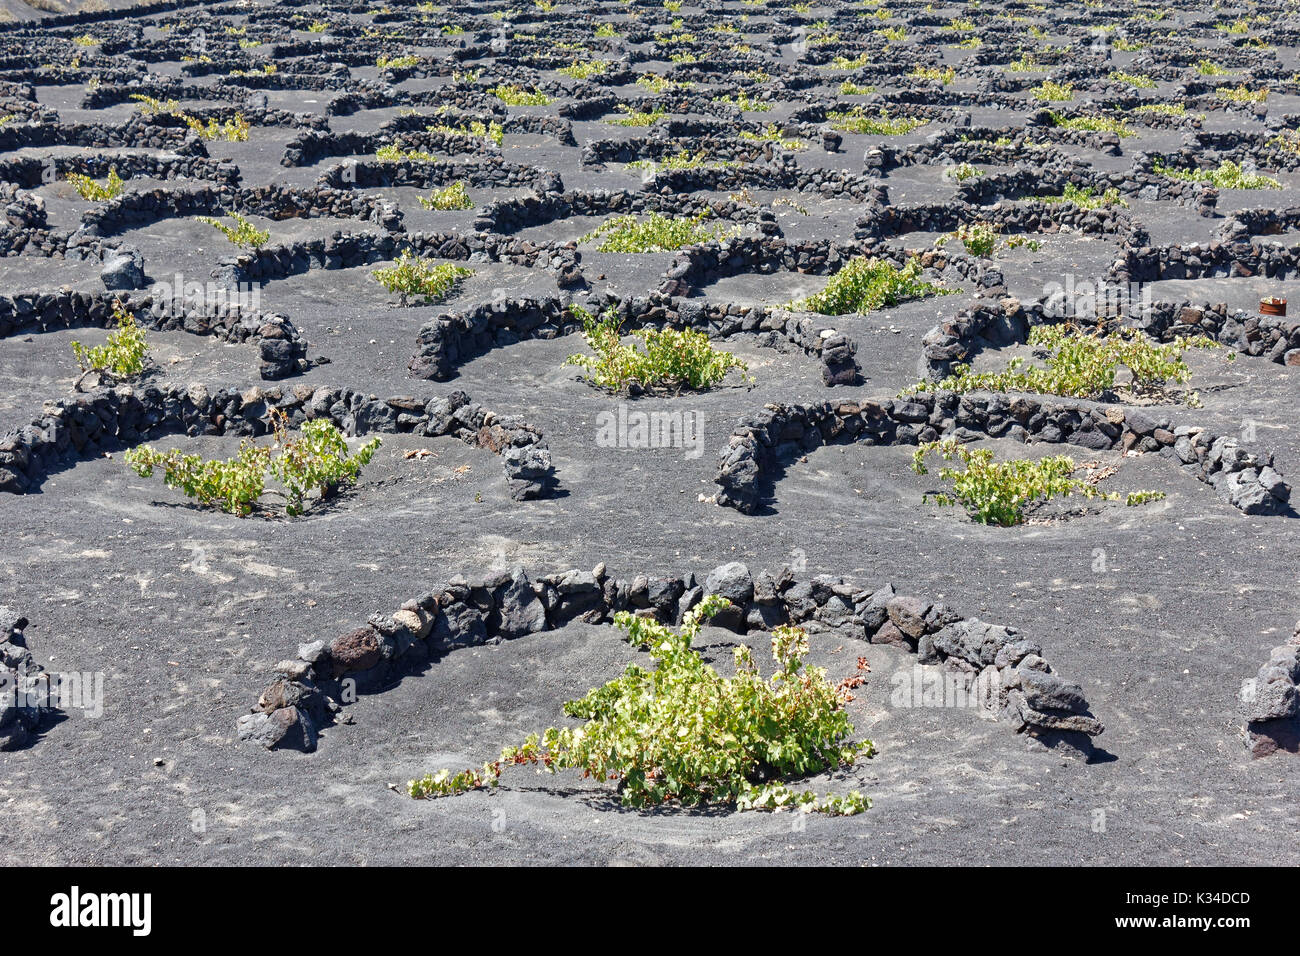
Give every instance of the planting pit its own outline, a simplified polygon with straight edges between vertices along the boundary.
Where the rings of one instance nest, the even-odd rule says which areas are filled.
[[[1266,295],[1300,300],[1300,152],[1281,135],[1300,112],[1299,62],[1283,3],[1261,2],[1246,38],[1214,28],[1231,19],[1202,3],[1174,0],[1177,28],[1118,9],[984,2],[973,30],[947,28],[964,6],[910,4],[879,20],[859,3],[633,5],[587,0],[511,9],[497,0],[433,10],[398,4],[379,15],[338,0],[298,7],[259,2],[85,11],[45,23],[3,23],[0,252],[0,664],[19,660],[15,637],[46,671],[103,675],[102,716],[68,707],[0,718],[0,859],[33,863],[639,863],[1296,864],[1299,775],[1294,637],[1300,537],[1289,485],[1300,477],[1300,326],[1257,310]],[[809,628],[809,662],[835,682],[870,664],[846,711],[879,752],[851,769],[787,783],[871,798],[867,812],[790,829],[790,814],[620,808],[614,786],[509,768],[499,790],[415,802],[404,784],[431,771],[469,767],[563,718],[562,705],[644,658],[610,623],[624,609],[677,624],[711,578],[741,606],[703,629],[695,646],[728,676],[735,644],[749,645],[766,675],[772,627],[790,619]],[[1032,355],[1030,329],[1067,320],[1086,330],[1104,316],[1077,292],[1085,282],[1121,284],[1136,297],[1118,320],[1161,341],[1203,333],[1224,347],[1186,354],[1199,404],[998,393],[907,393],[969,361],[982,373]],[[244,518],[200,505],[122,460],[139,443],[226,459],[246,437],[267,445],[269,408],[335,424],[354,448],[377,434],[384,442],[351,489],[295,518],[276,508]],[[994,450],[997,462],[1065,454],[1114,472],[1099,488],[1162,493],[1143,505],[1059,496],[1003,528],[921,499],[951,484],[911,469],[917,444],[944,437]],[[566,357],[588,352],[575,306],[639,329],[694,329],[750,366],[713,389],[615,393],[590,386]],[[922,260],[920,280],[958,291],[837,316],[785,311],[858,255]],[[146,380],[92,382],[79,394],[70,340],[106,341],[105,301],[118,294],[136,309],[157,369]],[[671,251],[629,255],[577,241],[615,215],[692,217],[705,208],[739,235]],[[370,276],[403,254],[474,270],[439,303],[402,305]],[[1022,682],[992,710],[899,697],[941,673],[993,670]],[[214,294],[256,294],[237,318],[158,319],[151,306],[177,276]],[[177,102],[193,116],[248,119],[247,141],[199,137],[176,116],[141,114],[131,92]],[[1281,189],[1223,189],[1161,175],[1156,165],[1213,171],[1227,160],[1280,181]],[[193,218],[238,210],[271,237],[255,254]],[[897,135],[834,130],[830,112],[927,120]],[[63,178],[73,171],[101,180],[119,162],[125,199],[83,201]],[[425,211],[418,197],[465,182],[473,209]],[[550,96],[547,106],[508,106],[489,90],[502,84]],[[995,224],[992,255],[964,247],[954,229]],[[1070,185],[1128,204],[1042,203]],[[501,124],[503,143],[426,127]],[[1046,80],[1073,85],[1073,99],[1043,103],[1030,92]],[[437,158],[379,162],[374,151],[390,142]],[[1217,88],[1267,89],[1260,103],[1225,103]],[[557,70],[598,59],[609,66],[580,80]],[[951,82],[916,75],[915,67],[953,67]],[[630,112],[662,114],[645,125],[615,125]],[[363,673],[355,701],[335,684]],[[71,42],[89,32],[114,52]],[[645,73],[691,85],[637,84]],[[1202,76],[1201,59],[1232,71]]]

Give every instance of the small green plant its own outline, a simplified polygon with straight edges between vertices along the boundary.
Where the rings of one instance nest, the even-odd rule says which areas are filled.
[[[1113,133],[1122,138],[1130,137],[1136,135],[1135,131],[1121,120],[1104,116],[1089,116],[1067,117],[1052,110],[1050,116],[1053,126],[1063,129],[1096,132],[1108,132]]]
[[[539,92],[528,92],[517,86],[501,84],[488,91],[509,106],[543,106],[552,103],[551,98]]]
[[[375,437],[351,454],[341,433],[333,423],[322,418],[304,422],[299,437],[291,437],[282,412],[272,419],[275,438],[273,446],[259,446],[246,438],[234,458],[222,461],[204,461],[200,455],[187,455],[175,449],[164,452],[147,445],[128,450],[125,462],[142,477],[152,477],[155,468],[163,468],[163,482],[202,504],[246,517],[266,492],[267,473],[279,481],[284,491],[274,492],[284,499],[285,513],[295,516],[305,513],[307,496],[315,491],[321,501],[332,497],[341,488],[355,483],[362,468],[370,462],[382,439]]]
[[[73,37],[72,41],[75,45],[82,46],[91,46],[98,45],[101,41],[92,35],[88,34],[84,34]]]
[[[915,77],[938,82],[944,85],[949,85],[955,80],[956,72],[953,67],[942,68],[938,67],[927,67],[918,64],[910,74]]]
[[[790,304],[790,308],[827,315],[865,313],[884,307],[893,307],[905,301],[957,292],[922,280],[919,259],[909,259],[901,269],[882,259],[860,256],[851,260],[830,278],[822,291],[802,300]]]
[[[644,388],[707,389],[721,383],[731,369],[746,371],[748,365],[730,353],[713,348],[706,334],[688,329],[638,330],[631,334],[642,346],[623,344],[620,324],[609,314],[599,318],[578,306],[570,306],[571,312],[583,321],[583,337],[594,355],[577,354],[569,356],[566,363],[586,369],[593,384],[603,388],[622,390],[634,383]]]
[[[648,651],[655,665],[652,670],[630,663],[621,676],[564,705],[565,715],[585,721],[581,727],[551,728],[528,737],[522,746],[506,748],[498,760],[454,774],[445,770],[408,782],[409,796],[424,799],[498,786],[503,765],[534,765],[550,771],[575,770],[594,780],[618,780],[621,803],[636,809],[675,801],[687,807],[705,804],[731,805],[740,810],[778,810],[786,807],[844,815],[862,813],[871,803],[858,792],[819,798],[813,791],[794,791],[779,780],[850,765],[875,753],[871,741],[848,742],[854,730],[845,710],[851,678],[836,687],[827,680],[825,670],[804,665],[809,641],[801,628],[781,626],[772,630],[772,653],[777,669],[770,678],[761,677],[748,647],[735,648],[735,677],[722,678],[692,645],[703,623],[731,603],[712,593],[685,615],[679,631],[625,611],[616,612],[615,624],[631,643]],[[860,658],[858,681],[866,665]]]
[[[426,151],[417,149],[405,150],[395,144],[387,144],[377,148],[375,154],[376,160],[380,162],[420,162],[431,163],[438,162],[439,158],[435,155]]]
[[[888,42],[904,42],[906,39],[906,32],[904,26],[895,26],[880,29],[875,32]]]
[[[455,127],[444,124],[437,124],[426,127],[426,132],[469,137],[474,137],[487,140],[498,146],[502,145],[504,137],[503,127],[499,122],[493,121],[486,123],[474,119],[466,125]],[[407,158],[411,157],[408,152]]]
[[[604,23],[594,31],[594,36],[598,38],[614,38],[620,35],[615,29],[612,23]]]
[[[558,68],[557,72],[575,79],[583,80],[603,74],[607,71],[609,64],[606,60],[592,60],[584,62],[575,59],[570,66]]]
[[[1122,71],[1112,71],[1109,75],[1109,79],[1115,82],[1122,83],[1140,89],[1154,89],[1157,85],[1155,81],[1148,77],[1136,74],[1129,73]]]
[[[306,31],[312,33],[325,33],[329,26],[328,21],[318,20],[314,20],[306,27]]]
[[[1072,203],[1080,208],[1089,210],[1111,206],[1128,207],[1128,202],[1121,197],[1116,187],[1109,187],[1099,196],[1095,195],[1093,186],[1079,187],[1071,183],[1067,183],[1061,196],[1039,196],[1038,200],[1049,204],[1062,203]]]
[[[1176,116],[1186,116],[1186,105],[1181,103],[1174,104],[1164,103],[1149,103],[1134,107],[1130,112],[1141,114],[1150,114]]]
[[[710,227],[703,223],[709,215],[707,210],[699,215],[688,218],[669,217],[653,211],[641,218],[631,215],[613,217],[577,241],[584,243],[599,239],[598,252],[649,253],[674,251],[690,246],[714,240],[723,240],[735,232],[722,224]]]
[[[936,241],[936,245],[942,246],[951,240],[956,240],[961,242],[968,254],[979,257],[990,257],[996,248],[998,228],[990,223],[974,223],[972,224],[963,224],[954,232]]]
[[[727,103],[734,105],[743,112],[766,112],[772,110],[772,103],[754,98],[743,92],[735,95],[725,95],[715,98],[715,102]]]
[[[66,180],[71,183],[83,200],[104,201],[114,199],[122,193],[124,182],[118,174],[115,166],[110,168],[109,173],[104,184],[99,183],[90,177],[82,174],[70,173],[65,176]]]
[[[372,277],[389,292],[398,294],[402,305],[406,305],[411,298],[418,297],[427,304],[443,299],[458,283],[474,274],[472,270],[446,263],[434,263],[419,259],[408,249],[403,251],[393,266],[372,271]]]
[[[947,168],[944,172],[944,177],[955,180],[958,182],[963,182],[969,179],[981,177],[983,173],[979,168],[968,162],[963,162]]]
[[[1118,329],[1107,336],[1098,331],[1082,332],[1067,324],[1038,325],[1029,333],[1029,344],[1047,350],[1045,366],[1027,366],[1022,358],[1012,358],[1003,372],[975,373],[966,364],[954,366],[951,374],[940,382],[920,382],[910,391],[948,391],[960,393],[976,391],[1037,393],[1087,399],[1098,398],[1115,389],[1118,369],[1125,368],[1130,372],[1129,392],[1166,398],[1166,385],[1189,382],[1191,371],[1183,357],[1186,350],[1219,348],[1217,343],[1205,336],[1179,337],[1169,343],[1157,343],[1138,330]],[[1195,393],[1188,395],[1189,404],[1197,404]]]
[[[656,93],[663,93],[670,90],[681,88],[685,85],[656,74],[646,73],[638,76],[635,83]]]
[[[871,85],[860,85],[850,81],[846,80],[841,83],[839,90],[840,94],[845,96],[868,95],[875,92],[875,87]]]
[[[446,211],[455,210],[464,210],[473,208],[474,204],[468,195],[465,183],[459,180],[441,189],[435,190],[427,197],[417,197],[422,207],[428,210]]]
[[[1215,76],[1226,75],[1231,71],[1218,65],[1209,59],[1202,59],[1197,62],[1195,68],[1197,73],[1203,76]]]
[[[181,114],[188,127],[204,140],[210,141],[218,139],[233,142],[249,140],[250,125],[240,112],[230,119],[222,121],[214,116],[205,121],[185,114]]]
[[[381,70],[395,69],[397,70],[414,68],[419,64],[420,60],[419,56],[413,54],[394,57],[381,56],[376,59],[376,67]]]
[[[1157,159],[1153,165],[1154,172],[1181,181],[1209,183],[1219,189],[1280,189],[1282,184],[1276,179],[1260,174],[1245,172],[1239,164],[1230,160],[1223,160],[1217,168],[1212,170],[1196,169],[1191,170],[1166,166],[1162,160]]]
[[[751,141],[773,142],[784,149],[799,151],[807,148],[806,142],[796,137],[787,136],[778,125],[771,123],[761,131],[755,132],[740,130],[737,134],[738,138]]]
[[[1069,101],[1074,100],[1074,88],[1072,82],[1060,83],[1050,80],[1045,80],[1038,86],[1034,87],[1030,90],[1033,99],[1046,102]]]
[[[1228,102],[1240,104],[1263,104],[1267,99],[1270,92],[1266,87],[1255,90],[1248,89],[1243,83],[1235,87],[1220,87],[1215,90],[1216,97]]]
[[[869,116],[859,107],[849,111],[831,111],[826,116],[833,129],[854,133],[878,135],[903,135],[930,122],[925,119],[906,117],[891,118],[883,108],[877,117]]]
[[[657,107],[650,111],[637,111],[625,106],[619,106],[626,114],[622,119],[609,120],[609,124],[627,127],[648,127],[667,114],[666,110]]]
[[[124,308],[120,300],[113,300],[113,313],[117,324],[115,330],[109,333],[106,343],[102,346],[88,347],[76,340],[70,344],[79,367],[83,373],[94,371],[104,371],[120,378],[130,378],[144,372],[148,347],[144,332],[137,325],[133,314]]]
[[[1024,459],[996,462],[990,449],[972,449],[950,438],[921,444],[914,454],[912,467],[917,474],[928,474],[924,458],[935,453],[947,462],[957,458],[965,466],[964,470],[944,466],[938,474],[942,480],[952,482],[952,493],[927,494],[922,499],[947,507],[961,505],[975,522],[1007,527],[1022,523],[1025,508],[1035,502],[1062,496],[1080,495],[1090,499],[1120,500],[1120,495],[1099,490],[1093,481],[1074,477],[1080,467],[1068,456],[1051,456],[1036,460]],[[1163,497],[1163,492],[1140,491],[1128,494],[1126,504],[1135,505]]]
[[[269,241],[270,236],[269,231],[258,229],[240,213],[230,213],[230,218],[234,220],[234,226],[228,225],[213,217],[205,216],[196,217],[197,221],[204,223],[222,232],[229,241],[242,248],[259,249]]]
[[[1045,72],[1046,67],[1040,66],[1036,61],[1031,51],[1030,53],[1024,53],[1020,58],[1009,63],[1005,69],[1009,72],[1030,73],[1041,72]]]

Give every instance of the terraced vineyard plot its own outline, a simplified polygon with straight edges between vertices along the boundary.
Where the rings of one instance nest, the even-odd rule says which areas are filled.
[[[523,4],[241,2],[23,11],[0,25],[0,432],[0,683],[61,692],[0,699],[0,810],[10,859],[41,863],[481,862],[584,862],[1295,863],[1300,754],[1299,540],[1291,484],[1299,473],[1300,325],[1285,310],[1300,264],[1300,14],[1291,3],[1171,4],[560,0]]]

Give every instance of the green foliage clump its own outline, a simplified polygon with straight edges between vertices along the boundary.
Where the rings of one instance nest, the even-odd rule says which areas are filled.
[[[1270,91],[1266,88],[1261,88],[1257,90],[1251,90],[1243,84],[1234,87],[1221,87],[1216,89],[1215,96],[1227,102],[1242,104],[1263,104],[1267,99]]]
[[[70,344],[81,371],[106,371],[118,377],[125,378],[137,375],[144,371],[148,345],[143,331],[137,325],[133,314],[125,309],[119,300],[114,300],[113,311],[117,324],[116,331],[110,332],[104,346],[87,347],[77,340]]]
[[[1093,481],[1074,477],[1079,468],[1069,456],[1052,456],[1039,459],[1021,459],[995,463],[990,449],[972,449],[950,438],[921,444],[913,455],[913,469],[919,474],[928,474],[925,457],[934,452],[946,461],[960,460],[965,470],[944,466],[939,473],[941,479],[952,482],[952,493],[926,494],[923,499],[944,506],[962,505],[975,522],[1002,526],[1012,526],[1024,521],[1024,509],[1033,502],[1063,496],[1080,495],[1090,499],[1121,500],[1119,494],[1100,490]],[[1140,491],[1130,493],[1125,500],[1129,506],[1165,497],[1161,491]]]
[[[871,94],[875,92],[875,87],[871,85],[861,85],[845,79],[841,84],[839,89],[840,95],[847,96],[861,96]]]
[[[1225,75],[1232,71],[1218,65],[1209,59],[1200,59],[1195,67],[1197,73],[1204,76],[1214,76]]]
[[[900,269],[883,259],[860,256],[851,260],[830,278],[822,291],[801,301],[790,304],[791,308],[827,315],[864,313],[883,307],[893,307],[905,301],[936,295],[951,294],[959,290],[944,288],[921,279],[921,265],[916,258],[911,259]]]
[[[83,199],[94,201],[106,201],[117,197],[122,193],[124,182],[118,174],[115,166],[110,168],[106,181],[102,184],[85,175],[73,173],[66,174],[65,179],[70,182]]]
[[[410,298],[419,296],[426,304],[441,300],[461,281],[473,275],[473,270],[446,263],[434,263],[416,258],[409,249],[403,251],[392,267],[373,270],[372,277],[389,292],[398,294],[404,307]]]
[[[581,244],[600,238],[597,252],[648,253],[674,251],[690,246],[714,240],[720,241],[735,234],[735,230],[721,224],[710,227],[703,224],[710,214],[708,210],[696,216],[687,218],[670,217],[653,211],[641,219],[630,214],[613,217],[578,240]]]
[[[230,120],[220,121],[215,116],[205,121],[184,112],[174,98],[164,101],[144,94],[133,94],[129,97],[140,104],[139,109],[147,116],[170,114],[179,118],[202,139],[210,141],[220,139],[232,142],[248,140],[251,127],[241,113],[236,113]]]
[[[469,137],[475,137],[488,140],[498,146],[503,144],[504,134],[503,127],[499,122],[493,121],[486,123],[474,119],[466,125],[454,126],[443,124],[437,124],[426,127],[426,132]],[[429,154],[420,154],[422,159]]]
[[[982,170],[968,162],[963,162],[947,168],[944,172],[945,177],[961,182],[984,175]]]
[[[376,160],[380,162],[415,162],[432,163],[440,161],[437,156],[427,151],[415,149],[405,150],[395,144],[387,144],[377,148],[375,154]]]
[[[414,68],[421,61],[418,55],[413,54],[394,57],[381,56],[376,59],[376,67],[381,70],[394,69],[407,69]]]
[[[488,91],[509,106],[543,106],[551,103],[551,98],[542,93],[526,91],[517,86],[501,84]]]
[[[1217,169],[1210,170],[1196,169],[1190,170],[1167,166],[1160,159],[1153,164],[1154,172],[1168,177],[1184,181],[1209,183],[1220,189],[1280,189],[1282,184],[1276,179],[1260,174],[1246,173],[1239,164],[1231,160],[1223,160]]]
[[[228,240],[242,248],[258,249],[267,243],[270,237],[269,231],[257,229],[252,223],[239,213],[231,213],[229,217],[235,221],[235,226],[226,225],[216,218],[207,216],[196,216],[197,221],[209,225],[223,233]]]
[[[188,127],[205,141],[222,140],[232,142],[245,141],[249,139],[250,124],[246,121],[241,113],[236,113],[234,117],[223,121],[213,116],[205,121],[185,114],[181,114]]]
[[[1039,325],[1030,331],[1029,344],[1047,349],[1046,366],[1026,366],[1022,358],[1013,358],[1002,372],[974,373],[968,365],[957,365],[950,376],[937,383],[922,382],[913,387],[912,391],[968,391],[1025,392],[1080,398],[1094,398],[1114,389],[1118,368],[1125,367],[1131,374],[1130,391],[1160,393],[1168,383],[1183,384],[1190,380],[1191,372],[1182,355],[1189,349],[1219,348],[1218,343],[1204,336],[1180,336],[1170,343],[1156,343],[1139,330],[1119,329],[1109,335],[1093,332],[1080,332],[1068,324]],[[1195,402],[1194,392],[1188,399]]]
[[[833,111],[827,114],[827,119],[834,129],[853,133],[879,135],[902,135],[927,124],[929,120],[910,117],[901,117],[891,118],[886,110],[881,110],[878,116],[867,115],[861,107],[845,111]]]
[[[622,804],[636,809],[676,801],[687,807],[708,804],[731,805],[741,810],[793,808],[845,815],[863,812],[871,803],[858,792],[819,798],[813,791],[794,791],[781,782],[762,783],[848,766],[875,753],[871,741],[850,742],[853,729],[845,709],[847,693],[829,682],[823,669],[804,665],[808,642],[802,628],[778,627],[772,631],[772,653],[778,669],[768,678],[761,677],[748,647],[735,648],[735,677],[722,678],[692,646],[702,623],[730,603],[722,597],[710,595],[687,614],[679,631],[627,612],[617,612],[614,622],[632,644],[647,649],[656,666],[649,670],[632,662],[619,677],[564,705],[565,715],[585,722],[579,727],[553,727],[503,751],[499,759],[453,775],[447,770],[408,782],[408,794],[420,800],[498,785],[503,765],[534,765],[550,771],[575,770],[594,780],[618,780]]]
[[[583,321],[583,337],[595,356],[576,354],[566,359],[566,364],[577,365],[589,373],[592,382],[598,386],[620,391],[635,383],[644,388],[706,389],[721,383],[732,369],[746,371],[748,365],[730,353],[713,348],[706,334],[689,329],[637,330],[631,336],[640,340],[642,347],[622,344],[621,324],[610,314],[598,318],[579,306],[570,306],[571,311]]]
[[[593,76],[604,74],[607,70],[609,65],[608,61],[602,60],[592,60],[585,62],[574,60],[570,66],[558,68],[557,72],[575,79],[585,80]]]
[[[948,86],[955,80],[956,74],[955,68],[951,67],[942,68],[938,67],[927,67],[918,64],[913,70],[911,75],[918,78],[934,81]]]
[[[1134,107],[1130,112],[1141,114],[1153,114],[1175,116],[1186,116],[1186,105],[1182,103],[1173,104],[1167,103],[1148,103]]]
[[[1095,195],[1094,186],[1079,187],[1071,183],[1067,183],[1061,196],[1039,196],[1038,200],[1049,204],[1062,203],[1071,203],[1083,209],[1091,210],[1106,206],[1128,207],[1128,202],[1121,197],[1117,187],[1109,187],[1099,196]]]
[[[1112,132],[1122,138],[1126,138],[1136,135],[1135,131],[1121,120],[1104,116],[1088,116],[1068,117],[1056,112],[1051,112],[1050,115],[1053,126],[1068,130],[1078,130],[1096,132]]]
[[[1114,82],[1122,83],[1140,89],[1154,89],[1157,84],[1153,79],[1142,75],[1134,74],[1122,71],[1112,71],[1107,77]]]
[[[715,102],[719,102],[734,105],[743,112],[766,112],[772,109],[772,103],[751,97],[743,91],[735,95],[725,95],[715,98]]]
[[[376,436],[351,455],[342,434],[332,422],[322,419],[305,422],[298,437],[290,438],[283,414],[274,419],[275,443],[271,446],[261,446],[244,439],[235,458],[222,461],[204,461],[200,455],[187,455],[175,449],[164,452],[147,445],[127,451],[125,462],[142,477],[149,477],[161,466],[165,484],[202,503],[240,516],[248,515],[265,493],[268,473],[280,482],[286,514],[297,516],[305,512],[307,496],[316,491],[321,501],[330,498],[338,489],[355,483],[363,466],[369,463],[382,440]]]
[[[1050,80],[1044,80],[1040,85],[1031,89],[1032,99],[1049,102],[1064,101],[1070,101],[1074,99],[1074,88],[1072,82],[1060,83]]]
[[[606,121],[613,125],[628,127],[648,127],[667,114],[665,109],[657,107],[649,111],[637,111],[625,106],[620,107],[626,114],[623,118]]]
[[[997,245],[997,227],[988,223],[974,223],[960,225],[957,230],[950,234],[937,240],[936,244],[941,246],[954,239],[961,242],[968,254],[979,257],[986,257],[991,256]]]
[[[776,123],[770,123],[766,128],[758,132],[753,132],[741,129],[737,134],[739,138],[751,141],[773,142],[783,149],[798,151],[808,148],[806,142],[796,137],[787,136]]]
[[[417,197],[419,202],[424,209],[441,211],[456,210],[464,210],[473,208],[474,204],[468,195],[465,183],[460,180],[441,189],[434,190],[428,197]]]

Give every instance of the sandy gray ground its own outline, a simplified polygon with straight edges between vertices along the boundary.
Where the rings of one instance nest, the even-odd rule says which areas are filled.
[[[828,446],[791,465],[776,485],[770,513],[751,517],[698,500],[714,492],[715,453],[741,416],[766,402],[890,396],[914,381],[921,335],[971,300],[970,292],[833,322],[857,340],[865,384],[826,392],[811,360],[735,339],[728,345],[751,364],[757,385],[637,404],[702,415],[704,455],[598,447],[595,416],[618,405],[562,364],[578,341],[528,341],[469,361],[450,384],[406,378],[416,330],[440,309],[395,307],[360,269],[301,274],[262,289],[262,307],[287,313],[328,363],[300,380],[427,397],[462,388],[488,408],[522,414],[545,432],[565,495],[553,500],[512,503],[495,457],[452,440],[390,436],[353,494],[306,519],[241,519],[195,508],[159,482],[134,476],[117,453],[53,474],[38,494],[0,499],[0,596],[31,619],[27,637],[48,668],[107,673],[104,716],[69,715],[25,750],[0,755],[0,858],[8,863],[355,864],[405,863],[1292,864],[1300,861],[1296,801],[1300,761],[1286,757],[1250,762],[1239,738],[1236,692],[1295,623],[1300,544],[1294,519],[1244,516],[1162,458],[1124,458],[1111,487],[1165,490],[1167,499],[1141,508],[1103,507],[1070,520],[989,529],[920,500],[937,481],[911,473],[909,450]],[[904,654],[834,636],[814,636],[812,657],[838,680],[864,654],[873,674],[850,707],[859,734],[875,740],[880,754],[849,773],[813,781],[818,788],[861,789],[875,806],[853,819],[619,809],[607,790],[569,778],[510,771],[501,792],[419,803],[388,789],[428,770],[476,762],[561,718],[560,703],[613,676],[635,654],[611,628],[586,625],[451,654],[384,693],[364,698],[324,734],[316,753],[267,752],[235,740],[235,722],[300,642],[332,637],[461,573],[521,564],[534,574],[607,562],[613,574],[706,571],[731,559],[774,571],[784,564],[883,582],[1026,632],[1063,676],[1080,683],[1105,726],[1100,759],[1088,764],[1034,748],[1007,727],[965,710],[891,707],[891,675],[912,665]],[[1300,480],[1300,372],[1256,359],[1193,355],[1205,409],[1167,408],[1173,420],[1234,432],[1253,422],[1256,447],[1274,454],[1282,474]],[[29,419],[73,377],[64,332],[0,341],[0,430]],[[1012,293],[1030,297],[1066,272],[1095,276],[1114,258],[1114,242],[1060,235],[1002,262]],[[257,385],[253,350],[173,333],[154,336],[165,380]],[[206,273],[221,237],[178,219],[123,236],[144,251],[151,274]],[[212,153],[237,155],[247,181],[311,182],[325,168],[286,170],[275,164],[291,132],[274,128]],[[820,287],[812,277],[784,275],[722,279],[703,294],[716,301],[781,302]],[[554,289],[551,278],[519,267],[482,266],[455,302]],[[584,267],[621,293],[652,288],[665,257],[584,257]],[[1264,291],[1286,295],[1296,282],[1173,282],[1156,293],[1247,306]],[[1215,224],[1167,203],[1138,209],[1159,241],[1208,238]],[[853,210],[809,197],[810,218],[782,216],[791,236],[848,236]],[[529,147],[558,162],[570,185],[624,185],[624,173],[579,170],[576,149]],[[896,199],[926,201],[952,187],[917,169],[899,172]],[[8,292],[55,285],[51,263],[36,260],[25,277],[9,263],[0,272]],[[359,223],[272,223],[276,238],[318,235]],[[227,455],[235,441],[171,439],[161,443]],[[393,111],[334,119],[334,129],[373,129]],[[393,190],[414,230],[424,225],[412,190]],[[726,662],[734,634],[706,631],[711,654]],[[586,220],[545,227],[543,239],[587,231]],[[841,163],[814,150],[808,162]]]

